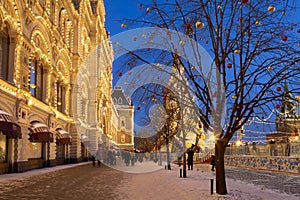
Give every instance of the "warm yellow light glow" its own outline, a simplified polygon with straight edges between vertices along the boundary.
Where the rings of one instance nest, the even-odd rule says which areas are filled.
[[[30,107],[33,103],[31,99],[28,99],[27,103]]]
[[[236,145],[239,146],[243,143],[239,140],[237,142],[236,140]]]

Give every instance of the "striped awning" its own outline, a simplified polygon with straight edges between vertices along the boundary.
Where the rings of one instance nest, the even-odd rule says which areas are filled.
[[[5,135],[6,135],[11,138],[20,138],[22,137],[21,128],[17,123],[17,122],[13,116],[1,110],[0,111],[0,130],[4,136]]]
[[[30,136],[29,140],[32,142],[53,142],[53,134],[48,127],[48,126],[42,123],[38,122],[33,122],[29,128],[28,128],[30,132],[29,136]]]
[[[71,144],[71,140],[72,138],[70,134],[66,131],[62,129],[57,129],[56,132],[56,141],[61,144]]]

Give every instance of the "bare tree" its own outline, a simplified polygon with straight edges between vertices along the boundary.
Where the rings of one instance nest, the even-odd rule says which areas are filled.
[[[225,149],[236,131],[240,130],[250,117],[269,111],[275,107],[280,109],[280,100],[282,93],[283,82],[292,83],[289,90],[293,93],[299,93],[299,65],[299,41],[300,29],[297,30],[297,20],[292,17],[299,9],[296,5],[298,1],[280,0],[274,0],[271,5],[269,0],[196,0],[168,0],[162,1],[152,0],[151,4],[142,6],[144,13],[139,19],[123,19],[123,27],[130,28],[130,24],[136,26],[165,28],[167,30],[161,40],[172,48],[171,53],[166,51],[145,48],[135,52],[128,51],[129,61],[144,63],[160,71],[165,71],[169,73],[171,68],[180,72],[180,68],[173,65],[174,58],[177,58],[184,71],[183,75],[189,84],[183,83],[188,90],[190,95],[185,95],[179,101],[193,107],[205,130],[214,132],[216,139],[215,145],[216,165],[216,190],[218,194],[227,194],[227,190],[225,178],[224,157]],[[200,51],[202,45],[213,59],[209,66],[205,61]],[[173,40],[170,32],[178,32],[179,40]],[[185,33],[189,39],[184,41],[179,33]],[[163,63],[168,69],[151,63]],[[182,91],[178,91],[171,88],[172,92],[181,95]],[[190,40],[198,41],[197,45],[191,45]],[[206,73],[204,72],[205,68],[212,68]],[[154,43],[150,35],[149,42]],[[189,48],[180,48],[188,44]],[[183,80],[179,78],[179,83]]]

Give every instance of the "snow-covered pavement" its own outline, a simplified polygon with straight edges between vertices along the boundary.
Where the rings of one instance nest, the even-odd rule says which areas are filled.
[[[185,178],[179,178],[179,166],[173,166],[171,170],[161,170],[154,172],[143,174],[136,174],[132,175],[131,179],[128,183],[119,188],[119,192],[126,194],[123,199],[143,199],[147,200],[160,199],[183,199],[187,200],[212,199],[210,200],[219,199],[253,200],[267,199],[278,200],[286,199],[290,200],[299,199],[293,195],[283,194],[278,191],[269,190],[264,187],[233,180],[234,179],[227,179],[227,185],[229,194],[224,196],[215,194],[215,190],[213,195],[210,194],[210,179],[214,179],[214,175],[209,172],[210,165],[197,165],[193,171],[187,171],[189,177]]]
[[[133,172],[134,168],[141,172],[143,167],[148,172],[142,173],[127,173],[111,169],[107,167],[92,167],[92,163],[85,163],[66,165],[29,171],[24,173],[0,175],[0,199],[27,199],[30,197],[35,197],[29,199],[69,199],[70,197],[74,200],[79,199],[107,199],[136,200],[145,199],[158,200],[172,199],[177,200],[222,199],[251,200],[270,199],[274,200],[279,199],[295,200],[300,198],[289,194],[283,194],[278,190],[273,190],[267,189],[267,185],[242,182],[241,180],[247,181],[246,175],[241,175],[245,171],[235,168],[229,168],[229,173],[237,174],[236,180],[227,178],[227,186],[229,194],[224,196],[210,193],[210,179],[214,179],[214,174],[210,173],[210,165],[196,165],[193,171],[187,171],[187,178],[179,178],[179,167],[176,165],[172,165],[172,170],[159,169],[156,162],[155,164],[148,161],[141,163],[136,163],[135,167],[121,165],[120,169],[126,169]],[[152,171],[150,167],[154,167]],[[258,181],[260,176],[257,176]]]

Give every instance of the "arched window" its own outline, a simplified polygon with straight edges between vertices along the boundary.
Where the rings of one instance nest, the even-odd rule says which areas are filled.
[[[36,95],[36,78],[37,66],[37,62],[38,61],[34,60],[30,63],[30,79],[29,90],[31,94],[31,95],[35,97]]]
[[[62,82],[58,82],[56,83],[57,85],[57,109],[61,112],[65,113],[65,92],[66,94],[65,88]]]
[[[121,97],[119,97],[118,102],[118,104],[122,104],[123,102]]]
[[[126,118],[125,117],[121,117],[120,119],[121,125],[120,123],[121,128],[125,128],[126,124]]]
[[[0,65],[0,73],[2,79],[8,80],[9,64],[9,45],[10,41],[8,32],[8,28],[6,27],[1,31],[0,32],[0,60],[1,58]]]
[[[118,103],[117,98],[114,97],[113,100],[114,104],[117,104]]]

